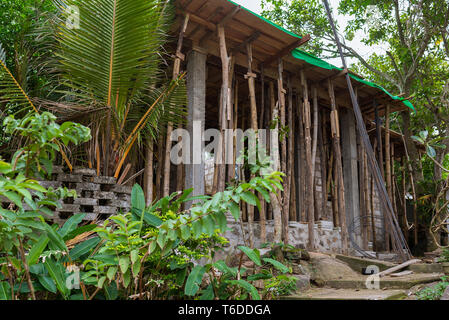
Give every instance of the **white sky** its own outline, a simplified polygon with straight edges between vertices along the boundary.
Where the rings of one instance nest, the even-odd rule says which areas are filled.
[[[367,46],[360,42],[357,36],[363,34],[360,32],[355,36],[353,41],[346,41],[346,43],[357,51],[362,57],[367,58],[374,52],[385,51],[381,46],[375,46],[371,47]],[[340,29],[340,34],[342,34],[349,20],[348,16],[338,14],[337,9],[340,0],[329,0],[330,5],[333,10],[334,18],[339,20],[338,21]],[[262,10],[260,4],[262,0],[234,0],[234,1],[251,10],[259,14],[260,14]],[[339,67],[342,65],[340,57],[337,59],[333,59],[327,60],[331,63]],[[348,64],[350,64],[358,61],[355,59],[348,59]]]

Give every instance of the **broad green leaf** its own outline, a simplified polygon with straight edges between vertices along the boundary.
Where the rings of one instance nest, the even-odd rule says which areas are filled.
[[[6,197],[20,208],[22,208],[22,197],[16,193],[11,191],[6,191],[8,192],[4,192],[3,195],[6,196]]]
[[[253,281],[262,280],[271,279],[273,276],[271,274],[267,273],[256,273],[258,274],[251,275],[247,277],[248,282],[249,281]]]
[[[8,282],[3,281],[1,282],[0,283],[0,300],[10,300],[12,299],[11,292],[11,288]]]
[[[76,260],[83,256],[87,254],[93,249],[97,246],[100,241],[100,237],[96,237],[89,239],[77,245],[71,250],[70,250],[69,254],[72,260]]]
[[[97,287],[101,289],[102,287],[103,289],[103,286],[106,280],[106,276],[102,276],[104,277],[101,277],[98,281]]]
[[[50,239],[46,233],[45,233],[40,236],[40,237],[38,241],[33,245],[29,252],[27,256],[27,261],[28,265],[33,265],[37,263],[39,259],[40,256],[47,246],[48,243]]]
[[[104,288],[105,296],[107,300],[115,300],[118,298],[118,294],[117,285],[115,282],[111,282],[109,285],[105,285]]]
[[[65,236],[76,229],[77,227],[82,221],[86,215],[87,214],[81,213],[80,214],[76,214],[71,217],[65,222],[63,226],[58,232],[60,236],[64,238]]]
[[[234,277],[236,277],[238,273],[238,269],[229,267],[223,260],[219,260],[213,264],[214,267],[224,274],[229,274],[233,276]]]
[[[107,277],[111,282],[114,279],[117,271],[117,267],[109,267],[108,271],[107,272]]]
[[[129,258],[127,257],[120,257],[119,260],[119,264],[121,272],[124,274],[128,271],[129,265]]]
[[[38,275],[38,279],[41,285],[47,290],[53,293],[56,293],[57,291],[56,285],[53,279],[50,277],[42,275]]]
[[[135,184],[132,189],[131,198],[131,204],[133,208],[138,209],[141,213],[145,208],[145,196],[143,191],[140,185],[139,184]]]
[[[195,296],[198,291],[202,282],[203,276],[206,270],[205,267],[198,265],[193,268],[187,279],[184,292],[186,296]]]
[[[129,269],[128,270],[127,272],[123,274],[123,279],[125,289],[126,288],[128,287],[131,280],[131,273]]]
[[[215,295],[212,284],[210,284],[206,289],[202,291],[202,294],[199,299],[202,300],[213,300],[215,296]]]
[[[64,241],[60,235],[51,227],[49,225],[45,224],[45,228],[48,236],[53,244],[58,247],[61,251],[67,252],[68,251]]]
[[[257,290],[253,285],[248,282],[244,280],[230,280],[229,283],[236,285],[244,289],[252,296],[253,300],[261,300],[261,298]]]
[[[130,254],[131,259],[131,263],[133,264],[138,260],[139,256],[138,253],[139,255],[139,251],[137,250],[132,250]]]
[[[260,211],[260,203],[258,198],[252,192],[246,191],[240,195],[243,200],[249,204],[253,206],[257,206],[259,209]]]
[[[66,300],[68,293],[69,295],[69,290],[66,285],[65,269],[64,268],[62,264],[59,264],[52,260],[52,259],[49,258],[45,260],[44,264],[49,274],[54,281],[59,291],[64,297]]]
[[[214,234],[215,230],[215,222],[211,216],[209,214],[202,219],[203,232],[211,236],[212,235]]]
[[[181,268],[176,274],[176,279],[175,283],[179,286],[182,286],[184,283],[187,273],[187,268]]]
[[[239,246],[238,249],[239,249],[247,255],[256,265],[261,266],[260,253],[258,249],[253,249],[243,246]]]
[[[132,272],[134,277],[137,277],[141,269],[141,262],[142,261],[138,260],[132,265]]]
[[[236,202],[232,201],[229,204],[229,208],[232,215],[236,221],[238,221],[240,217],[240,210],[239,206]]]
[[[263,262],[264,261],[271,264],[277,269],[283,273],[287,273],[289,272],[289,268],[285,266],[285,265],[278,261],[270,258],[263,258]]]

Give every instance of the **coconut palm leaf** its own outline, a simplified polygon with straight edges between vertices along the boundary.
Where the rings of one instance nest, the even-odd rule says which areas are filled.
[[[160,1],[154,0],[65,0],[66,5],[78,7],[80,16],[80,28],[73,28],[62,22],[59,27],[58,39],[60,48],[58,55],[66,84],[71,89],[70,94],[76,96],[81,100],[87,99],[115,109],[115,113],[120,117],[124,114],[128,103],[140,95],[148,83],[149,76],[157,73],[158,60],[160,48],[164,40],[160,36],[160,24],[161,8]],[[70,19],[70,13],[65,11],[66,18]]]
[[[9,103],[21,109],[27,109],[32,108],[36,112],[38,112],[37,109],[32,102],[6,65],[6,53],[0,43],[0,103]]]
[[[166,121],[178,121],[184,113],[179,111],[186,102],[181,100],[185,95],[183,80],[167,81],[162,71],[162,47],[166,40],[171,17],[168,1],[151,0],[60,0],[62,18],[58,27],[58,51],[59,66],[66,89],[65,94],[68,99],[79,105],[97,109],[107,108],[103,116],[95,116],[102,130],[98,133],[107,135],[104,148],[95,148],[105,150],[104,155],[105,166],[108,166],[110,146],[114,146],[114,150],[119,149],[119,160],[114,165],[118,173],[125,158],[143,131],[153,137],[157,135],[160,127]],[[68,6],[76,6],[79,10],[80,28],[71,28],[64,22],[71,14],[63,9]],[[95,155],[98,169],[99,156]],[[101,142],[105,139],[95,139]]]

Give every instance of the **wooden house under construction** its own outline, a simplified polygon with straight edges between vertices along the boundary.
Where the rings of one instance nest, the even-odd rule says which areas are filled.
[[[284,190],[276,203],[262,206],[261,212],[253,207],[242,208],[245,224],[251,226],[246,239],[256,244],[273,240],[273,219],[279,211],[282,216],[283,239],[294,245],[304,245],[328,251],[338,251],[350,248],[360,251],[390,251],[388,226],[378,201],[377,191],[367,165],[367,159],[359,137],[345,77],[347,70],[342,70],[301,50],[300,46],[310,39],[309,35],[297,36],[238,5],[227,0],[177,0],[176,4],[176,20],[172,29],[174,41],[169,49],[174,53],[173,74],[187,73],[188,116],[186,129],[191,131],[193,121],[201,121],[205,128],[230,129],[262,129],[273,128],[273,120],[279,119],[277,129],[290,128],[279,140],[280,170],[285,173]],[[407,225],[402,187],[396,185],[394,176],[403,173],[394,171],[394,162],[402,162],[405,155],[402,135],[390,131],[389,114],[414,108],[408,101],[393,96],[380,87],[363,79],[349,71],[372,143],[374,147],[397,218],[403,226]],[[160,141],[154,149],[155,165],[155,197],[185,188],[195,188],[195,194],[213,193],[224,189],[226,184],[236,177],[236,166],[207,164],[174,166],[168,159],[172,141]],[[249,173],[242,172],[239,176],[249,178]]]

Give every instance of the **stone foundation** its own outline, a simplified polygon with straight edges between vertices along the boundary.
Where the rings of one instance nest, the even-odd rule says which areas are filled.
[[[331,253],[341,253],[341,233],[340,228],[334,228],[332,222],[328,221],[319,221],[315,226],[315,242],[317,251]],[[308,242],[308,225],[304,223],[294,222],[289,222],[289,244],[295,247],[306,247]],[[225,236],[230,242],[230,247],[233,248],[240,245],[246,245],[242,233],[242,229],[240,223],[236,223],[234,219],[231,217],[228,221],[228,227],[232,230],[228,230]],[[274,240],[274,220],[267,221],[266,228],[267,242],[272,243]],[[254,246],[260,248],[262,244],[260,241],[260,224],[256,221],[253,226],[255,243]],[[248,223],[243,223],[246,239],[248,239]]]

